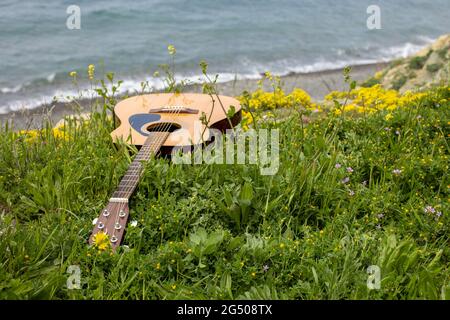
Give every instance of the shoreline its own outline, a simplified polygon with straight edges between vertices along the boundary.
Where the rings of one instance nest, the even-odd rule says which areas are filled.
[[[0,127],[3,127],[7,123],[16,130],[29,129],[38,129],[42,127],[44,120],[49,119],[53,125],[66,116],[83,112],[90,112],[92,109],[92,103],[95,99],[85,98],[77,101],[80,107],[75,107],[74,102],[58,102],[52,105],[42,105],[35,108],[12,112],[5,114],[0,114]],[[333,90],[343,90],[345,86],[343,75],[343,67],[338,69],[326,70],[307,73],[291,73],[280,77],[282,85],[285,92],[289,92],[296,88],[300,88],[308,92],[312,99],[316,101],[321,101],[326,94]],[[240,95],[244,90],[253,91],[257,89],[259,79],[245,79],[230,81],[216,84],[220,94],[232,96]],[[369,78],[387,66],[389,62],[378,62],[380,63],[356,65],[352,66],[351,77],[357,81],[363,81]],[[193,84],[186,87],[189,92],[201,92],[202,89],[200,84]],[[270,90],[270,85],[266,84],[263,88]]]

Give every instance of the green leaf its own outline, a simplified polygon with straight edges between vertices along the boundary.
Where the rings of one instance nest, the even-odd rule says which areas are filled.
[[[233,199],[231,194],[227,189],[223,189],[224,198],[225,202],[228,207],[232,205],[233,203]]]
[[[249,206],[251,205],[251,201],[253,198],[253,190],[252,186],[249,182],[245,182],[245,183],[242,188],[239,197],[239,203],[242,205]]]
[[[236,111],[235,106],[231,105],[227,113],[227,117],[230,118],[231,118],[235,115]]]
[[[232,299],[233,297],[231,287],[232,289],[232,279],[230,274],[228,273],[230,272],[225,272],[222,276],[220,283],[220,285],[221,289],[227,293],[229,299]]]

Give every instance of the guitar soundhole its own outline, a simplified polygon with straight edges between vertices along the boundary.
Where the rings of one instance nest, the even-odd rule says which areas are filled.
[[[157,123],[149,126],[146,130],[149,132],[173,132],[181,128],[181,126],[177,124],[173,123]]]

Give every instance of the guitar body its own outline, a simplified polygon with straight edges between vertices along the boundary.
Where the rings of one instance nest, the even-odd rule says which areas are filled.
[[[113,110],[120,121],[120,126],[110,134],[114,141],[122,140],[127,143],[140,146],[144,144],[150,134],[163,128],[170,128],[171,133],[162,144],[160,152],[164,154],[170,153],[171,149],[176,146],[189,147],[197,146],[210,139],[210,128],[218,129],[222,131],[238,124],[241,119],[241,108],[238,100],[225,96],[211,96],[204,94],[195,94],[191,93],[183,94],[156,93],[132,97],[119,102]],[[227,112],[234,107],[234,115],[227,120]],[[208,121],[208,126],[201,122],[202,117]],[[186,113],[182,110],[176,108],[186,108]],[[164,110],[161,108],[169,108]]]
[[[139,182],[145,162],[158,153],[169,154],[174,147],[180,147],[190,150],[197,146],[201,146],[211,140],[211,129],[218,129],[223,131],[234,126],[241,121],[241,108],[238,100],[230,97],[200,94],[179,94],[157,93],[131,97],[120,102],[115,107],[114,111],[120,122],[120,126],[111,133],[114,142],[122,141],[129,144],[140,146],[140,150],[134,158],[125,174],[114,192],[96,220],[89,242],[101,250],[105,250],[109,246],[113,251],[121,244],[129,216],[129,209],[128,202]]]

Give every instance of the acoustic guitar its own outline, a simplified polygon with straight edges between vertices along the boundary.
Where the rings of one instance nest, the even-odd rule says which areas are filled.
[[[152,157],[161,154],[169,155],[174,147],[191,150],[196,147],[202,147],[210,138],[212,129],[217,129],[223,131],[237,125],[241,119],[241,108],[239,102],[235,99],[227,96],[199,94],[178,94],[160,93],[136,96],[123,100],[115,106],[114,112],[121,124],[111,134],[114,142],[122,141],[140,147],[139,151],[132,161],[106,206],[100,213],[89,239],[89,244],[93,244],[95,235],[103,231],[108,237],[113,251],[122,243],[129,214],[129,208],[128,203],[140,180],[144,167],[144,163]]]

